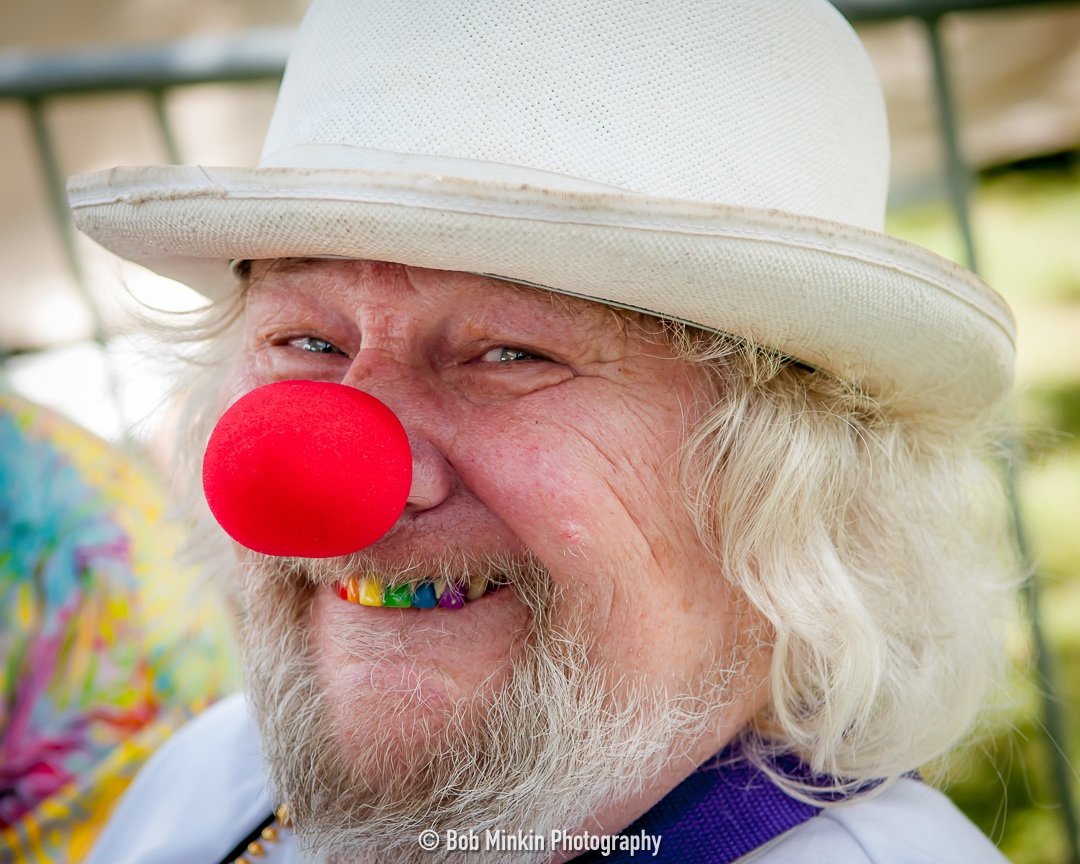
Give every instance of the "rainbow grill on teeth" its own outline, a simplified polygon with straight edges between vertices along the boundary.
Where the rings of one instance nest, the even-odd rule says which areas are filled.
[[[455,585],[444,580],[424,583],[413,589],[406,585],[380,587],[378,581],[372,577],[352,576],[337,585],[337,593],[343,600],[360,605],[379,607],[416,608],[433,608],[458,609],[464,606],[466,602],[478,599],[497,586],[490,586],[485,578],[481,578],[466,586]]]

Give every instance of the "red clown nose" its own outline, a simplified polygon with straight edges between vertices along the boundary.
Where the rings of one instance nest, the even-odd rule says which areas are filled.
[[[224,413],[210,437],[203,464],[203,490],[214,517],[233,539],[256,552],[277,556],[332,557],[359,551],[380,539],[400,517],[408,497],[412,476],[411,451],[406,432],[393,412],[375,397],[351,387],[333,383],[293,380],[262,386],[243,396]]]

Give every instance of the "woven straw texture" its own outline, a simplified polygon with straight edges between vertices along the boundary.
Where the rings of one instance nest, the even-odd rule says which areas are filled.
[[[75,178],[68,187],[78,227],[112,250],[217,297],[231,288],[228,259],[310,256],[373,258],[432,268],[485,273],[686,321],[746,337],[836,374],[902,406],[944,413],[976,409],[1001,395],[1012,382],[1014,324],[1005,304],[973,275],[942,258],[881,233],[888,172],[885,119],[874,75],[853,32],[827,2],[812,0],[432,0],[420,6],[388,0],[317,0],[305,21],[283,85],[259,169],[170,166],[119,169]]]
[[[313,7],[300,34],[264,150],[263,164],[311,166],[309,159],[290,160],[294,148],[310,145],[343,145],[393,153],[445,156],[529,168],[650,195],[783,210],[878,229],[883,225],[887,177],[887,129],[881,93],[860,43],[829,3],[787,0],[722,3],[692,0],[545,0],[541,3],[499,0],[427,0],[419,16],[413,3],[326,0]],[[355,166],[341,153],[336,167],[364,167],[360,153]]]

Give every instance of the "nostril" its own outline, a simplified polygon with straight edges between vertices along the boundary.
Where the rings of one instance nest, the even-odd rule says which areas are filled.
[[[412,444],[412,480],[408,495],[405,509],[405,513],[414,513],[432,509],[438,506],[450,496],[452,487],[453,471],[442,452],[429,440],[414,438]]]
[[[213,515],[232,539],[255,551],[275,556],[330,557],[356,552],[380,539],[399,518],[411,493],[413,460],[407,434],[394,413],[378,399],[353,387],[315,381],[283,381],[255,389],[237,401],[222,416],[210,437],[203,464],[204,492]]]

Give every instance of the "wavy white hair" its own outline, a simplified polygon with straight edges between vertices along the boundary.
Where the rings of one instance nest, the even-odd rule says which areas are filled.
[[[972,415],[947,418],[901,412],[832,377],[728,337],[674,324],[667,329],[679,355],[715,369],[713,405],[688,436],[681,465],[684,490],[700,536],[725,575],[768,621],[772,631],[770,703],[747,736],[747,749],[769,771],[775,751],[795,752],[816,773],[834,779],[827,788],[777,776],[790,793],[817,798],[898,778],[949,752],[971,732],[993,692],[1004,680],[1006,630],[1014,615],[1019,573],[1009,540],[1008,507],[1002,481],[1003,405]]]

